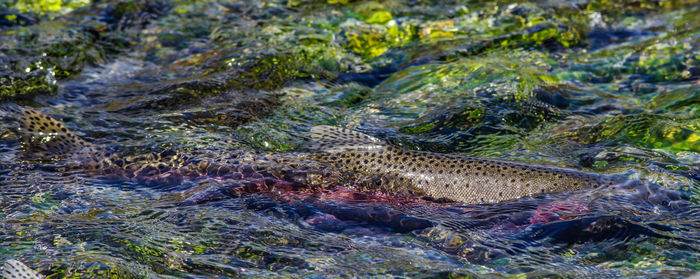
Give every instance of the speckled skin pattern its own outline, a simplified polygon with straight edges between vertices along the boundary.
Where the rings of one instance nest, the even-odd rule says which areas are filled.
[[[223,179],[233,179],[264,180],[266,185],[271,184],[268,180],[278,182],[284,181],[313,186],[341,184],[339,174],[335,173],[325,164],[305,159],[297,153],[267,154],[253,150],[239,149],[227,152],[192,151],[183,152],[168,149],[135,155],[126,154],[87,142],[78,137],[57,120],[45,114],[29,108],[5,105],[0,108],[19,120],[18,134],[22,148],[28,152],[63,157],[66,161],[65,168],[77,168],[89,170],[91,173],[117,175],[121,177],[142,179],[141,182],[158,183],[176,183],[185,179],[194,179],[198,177],[217,177]]]
[[[322,151],[314,156],[316,160],[332,164],[346,171],[356,173],[360,176],[370,177],[378,184],[392,183],[400,186],[381,185],[380,188],[406,188],[415,190],[435,199],[444,199],[472,204],[498,202],[547,193],[593,188],[612,185],[618,181],[609,177],[572,170],[537,166],[460,156],[405,150],[391,146],[375,138],[351,130],[327,126],[315,126],[311,133],[312,142],[310,148]]]
[[[35,271],[31,269],[22,263],[16,260],[10,260],[6,261],[2,268],[2,273],[0,273],[0,278],[15,279],[38,279],[40,278]]]
[[[76,136],[61,123],[49,116],[32,109],[24,108],[14,108],[14,112],[20,115],[19,132],[21,139],[22,147],[26,149],[49,154],[67,154],[76,157],[84,158],[86,164],[95,165],[99,163],[98,158],[94,156],[98,151],[94,145],[83,140]]]

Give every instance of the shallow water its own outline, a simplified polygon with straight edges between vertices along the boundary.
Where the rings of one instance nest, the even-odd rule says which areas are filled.
[[[269,161],[253,161],[260,169],[234,177],[206,173],[174,180],[151,174],[105,173],[70,167],[71,161],[21,149],[9,120],[0,125],[0,260],[17,259],[50,278],[79,277],[155,278],[266,277],[538,277],[545,278],[620,277],[684,277],[700,271],[700,23],[695,19],[700,10],[698,2],[518,2],[478,3],[413,1],[320,3],[298,1],[260,2],[103,1],[72,10],[40,11],[45,17],[25,24],[0,22],[1,96],[5,102],[27,105],[57,118],[87,141],[115,150],[126,157],[167,150],[206,161],[234,154],[251,159],[256,151],[270,158],[295,158],[310,128],[318,124],[350,127],[408,149],[457,154],[626,176],[632,185],[656,185],[681,197],[682,205],[637,194],[642,189],[591,189],[538,196],[497,204],[467,205],[432,201],[407,194],[359,193],[347,179],[310,181],[314,174],[335,171],[300,160],[293,170],[306,183],[288,183],[276,173],[290,171]],[[11,14],[31,19],[32,12],[13,7]]]

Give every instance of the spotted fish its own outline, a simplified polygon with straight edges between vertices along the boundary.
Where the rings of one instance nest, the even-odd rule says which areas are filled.
[[[266,186],[287,182],[314,186],[332,183],[338,180],[337,175],[328,171],[324,164],[303,159],[297,154],[271,154],[245,149],[238,149],[216,152],[204,150],[180,151],[169,149],[148,152],[144,154],[130,154],[106,147],[93,144],[80,138],[57,120],[34,109],[4,103],[0,108],[0,114],[18,122],[18,134],[22,149],[31,154],[43,154],[64,158],[65,168],[85,169],[95,173],[114,175],[129,178],[137,178],[140,182],[155,183],[172,183],[187,179],[209,177],[239,179],[244,178],[248,181],[263,181]]]
[[[461,156],[404,150],[390,145],[376,138],[350,130],[327,126],[312,127],[309,146],[312,152],[296,152],[269,154],[253,150],[239,149],[213,152],[205,150],[178,151],[169,149],[134,155],[90,143],[81,139],[54,118],[32,109],[3,103],[0,107],[0,117],[13,119],[19,121],[18,133],[23,149],[65,158],[66,167],[89,169],[94,172],[138,179],[142,182],[155,183],[169,183],[204,177],[216,177],[222,179],[246,180],[256,185],[273,188],[282,185],[291,185],[295,187],[313,187],[344,184],[352,184],[360,190],[378,190],[392,193],[406,190],[433,198],[473,204],[478,203],[493,203],[546,193],[614,185],[624,191],[635,190],[640,198],[661,202],[679,200],[678,193],[666,191],[656,185],[645,183],[630,183],[618,177],[599,175],[565,169],[544,167]]]
[[[318,152],[313,155],[315,160],[332,164],[344,171],[357,174],[357,177],[368,177],[383,189],[409,189],[436,199],[449,200],[471,204],[484,203],[493,203],[542,194],[614,185],[619,179],[611,177],[567,169],[545,167],[462,156],[406,150],[392,146],[376,138],[351,130],[329,126],[316,126],[311,129],[309,148]]]
[[[105,152],[94,145],[79,138],[64,125],[50,116],[44,114],[32,109],[15,106],[4,105],[2,109],[15,114],[19,120],[19,125],[18,130],[21,144],[23,149],[35,152],[56,155],[64,155],[79,161],[82,166],[95,168],[100,167],[101,160],[105,158]]]

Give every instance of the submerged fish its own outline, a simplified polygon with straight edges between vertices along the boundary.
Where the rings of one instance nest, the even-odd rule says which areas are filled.
[[[239,149],[214,152],[205,150],[181,151],[168,149],[134,155],[111,148],[96,145],[81,139],[54,118],[33,109],[10,105],[1,105],[0,112],[5,111],[8,116],[18,122],[18,133],[22,149],[31,153],[45,154],[63,158],[65,168],[90,170],[94,173],[109,174],[129,178],[138,178],[141,182],[156,183],[167,183],[202,177],[215,177],[219,179],[243,179],[271,187],[281,183],[287,185],[291,183],[297,186],[301,184],[316,185],[327,183],[334,176],[324,172],[325,165],[305,160],[294,154],[275,154],[274,156],[253,150]]]
[[[642,199],[679,200],[679,195],[660,190],[657,185],[624,182],[624,178],[588,173],[574,170],[537,166],[470,157],[400,149],[368,135],[346,129],[328,126],[316,126],[311,129],[309,146],[311,153],[297,152],[270,154],[241,149],[220,152],[196,151],[181,152],[169,150],[138,155],[126,155],[82,140],[55,119],[32,109],[3,105],[3,109],[12,113],[20,121],[19,134],[24,149],[66,157],[76,167],[98,170],[102,173],[119,174],[126,177],[146,178],[166,182],[179,181],[186,178],[209,176],[238,179],[246,178],[269,188],[281,185],[327,186],[334,184],[349,184],[360,190],[378,190],[393,193],[405,190],[437,200],[455,201],[470,204],[493,203],[549,193],[621,185],[624,191],[635,188]]]
[[[319,152],[312,156],[315,160],[330,163],[343,170],[372,178],[363,180],[376,181],[380,188],[407,188],[436,199],[444,199],[466,203],[492,203],[548,193],[610,186],[622,180],[614,177],[594,174],[567,169],[545,167],[462,156],[405,150],[390,145],[376,138],[351,130],[327,126],[312,127],[310,148]]]

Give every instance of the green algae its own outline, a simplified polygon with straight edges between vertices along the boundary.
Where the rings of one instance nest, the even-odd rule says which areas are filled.
[[[694,86],[676,86],[676,87],[663,90],[654,96],[649,103],[649,109],[653,111],[677,114],[681,116],[685,115],[690,116],[699,114],[700,105],[700,89]]]
[[[602,78],[630,78],[629,75],[634,78],[640,78],[649,82],[668,82],[686,80],[690,74],[689,69],[696,67],[698,62],[693,46],[699,43],[697,35],[693,33],[698,27],[697,22],[691,19],[699,9],[695,7],[678,11],[672,11],[662,15],[668,23],[668,27],[654,32],[659,33],[654,37],[644,36],[635,39],[634,44],[620,44],[612,48],[603,48],[590,53],[577,53],[571,56],[578,63],[573,66],[583,68]],[[642,28],[654,30],[650,27],[642,26],[646,23],[640,18],[629,19],[631,23],[620,26],[618,28]]]
[[[23,13],[29,12],[41,15],[45,15],[54,16],[67,13],[74,9],[86,6],[90,4],[91,0],[9,0],[5,5],[18,10]]]
[[[376,123],[379,118],[383,125],[400,128],[402,132],[425,137],[437,137],[432,143],[445,142],[439,135],[445,131],[458,129],[466,132],[475,137],[498,130],[502,133],[510,133],[532,129],[554,116],[551,112],[556,109],[546,106],[541,106],[531,100],[536,89],[557,84],[557,78],[546,74],[546,69],[552,61],[537,53],[527,52],[511,54],[509,59],[503,58],[501,51],[484,56],[463,58],[447,63],[411,67],[397,73],[376,87],[371,101],[372,105],[360,108],[353,113],[356,121]],[[465,151],[479,146],[472,145],[476,140],[455,139],[444,146],[431,144],[431,150],[442,151],[447,149]],[[512,140],[493,145],[490,149],[504,148],[503,144],[513,144]],[[488,106],[497,109],[483,109]],[[522,106],[529,110],[521,110]]]
[[[40,195],[36,195],[32,197],[31,198],[36,208],[41,210],[52,211],[58,209],[60,206],[60,202],[57,201],[53,199],[50,195],[46,194],[42,194]]]
[[[700,129],[698,129],[698,119],[673,119],[661,117],[654,115],[642,115],[626,116],[622,115],[609,119],[595,126],[580,129],[577,133],[584,143],[592,143],[604,141],[608,143],[619,141],[648,148],[668,150],[674,152],[689,151],[700,152]]]
[[[48,71],[41,69],[36,69],[32,72],[31,68],[26,68],[30,70],[28,74],[18,75],[7,74],[3,76],[0,76],[0,100],[19,97],[28,99],[38,95],[52,95],[57,92],[57,88],[54,77],[55,73],[50,70]]]
[[[277,15],[270,17],[268,13],[279,6],[257,6],[256,13],[231,25],[226,15],[214,10],[223,7],[214,5],[208,1],[189,3],[177,3],[177,12],[169,14],[155,24],[143,38],[139,39],[136,48],[146,52],[146,56],[155,61],[167,62],[176,57],[180,51],[188,49],[193,41],[206,36],[221,46],[215,53],[221,57],[229,56],[216,68],[216,64],[193,61],[187,63],[206,72],[204,76],[223,71],[231,71],[234,79],[251,80],[237,87],[253,86],[268,89],[279,87],[289,80],[308,77],[332,79],[340,73],[357,68],[368,68],[373,60],[391,49],[404,47],[416,40],[427,42],[442,38],[472,34],[467,25],[479,22],[473,18],[475,13],[488,11],[489,15],[496,15],[503,12],[499,6],[482,7],[471,13],[462,12],[467,8],[461,6],[454,8],[461,13],[463,26],[456,25],[454,20],[440,19],[437,13],[426,24],[408,21],[404,24],[399,24],[392,15],[403,16],[413,12],[398,4],[387,5],[375,2],[355,3],[346,6],[320,5],[317,9],[330,9],[337,12],[316,14],[287,22]],[[67,43],[67,50],[47,56],[67,57],[73,59],[72,65],[59,65],[55,68],[59,80],[79,72],[86,64],[102,63],[104,55],[95,57],[73,52],[80,49],[96,53],[93,44],[83,47],[75,43]],[[114,11],[111,16],[133,25],[140,23],[131,13],[157,5],[146,1],[115,1],[107,4]],[[502,47],[512,43],[539,44],[555,36],[569,38],[573,35],[560,35],[567,33],[546,29],[538,31],[522,31],[506,40],[499,41]],[[533,15],[528,14],[516,28],[493,27],[501,31],[488,30],[489,26],[482,26],[484,34],[495,36],[501,33],[530,28],[546,21],[546,11],[538,10],[536,6],[526,5]],[[253,26],[253,22],[260,21],[256,17],[263,17],[269,23],[264,26]],[[252,47],[265,45],[264,52],[250,51]],[[95,28],[101,33],[113,34],[103,26]],[[119,31],[125,24],[109,25]],[[75,42],[91,42],[85,38],[77,37]],[[184,25],[177,24],[185,19],[192,24]],[[213,16],[202,16],[203,11],[210,12]],[[51,31],[39,31],[46,36]],[[97,27],[102,23],[89,23]],[[301,40],[302,44],[293,44],[289,44]],[[339,30],[341,36],[333,37]],[[94,9],[98,6],[93,5],[87,10]],[[562,25],[552,22],[552,26]],[[62,28],[70,30],[70,25]],[[225,10],[234,9],[223,6]],[[513,17],[523,16],[509,14]],[[513,21],[506,19],[502,22]]]
[[[111,33],[109,26],[95,18],[86,17],[86,13],[98,13],[106,8],[82,7],[88,4],[81,1],[70,2],[52,1],[45,2],[41,1],[17,1],[19,10],[36,13],[40,16],[47,12],[66,13],[75,8],[80,8],[72,12],[75,18],[70,20],[60,17],[53,19],[45,20],[26,26],[16,26],[12,28],[0,30],[0,37],[3,41],[0,61],[3,65],[0,86],[0,98],[20,98],[29,99],[37,95],[48,95],[57,93],[56,82],[73,76],[81,72],[86,66],[94,66],[106,62],[116,54],[131,46],[129,37],[124,34]]]

